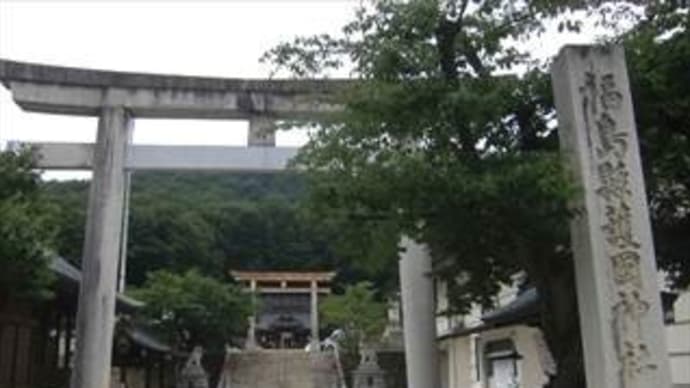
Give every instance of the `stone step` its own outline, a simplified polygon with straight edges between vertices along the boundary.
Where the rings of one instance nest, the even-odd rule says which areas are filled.
[[[259,350],[239,352],[232,354],[227,358],[222,372],[226,385],[220,388],[338,388],[338,378],[337,367],[334,355],[330,352],[310,353],[300,350]]]

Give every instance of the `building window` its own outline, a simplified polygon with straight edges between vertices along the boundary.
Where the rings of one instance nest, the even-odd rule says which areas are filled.
[[[487,388],[518,388],[520,380],[518,362],[521,358],[515,348],[514,342],[510,339],[503,339],[494,341],[487,342],[483,350],[483,360],[485,367],[487,383]]]

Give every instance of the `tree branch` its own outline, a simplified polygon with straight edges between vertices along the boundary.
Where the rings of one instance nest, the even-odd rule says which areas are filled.
[[[457,35],[461,28],[461,18],[456,21],[449,20],[444,17],[439,23],[436,33],[438,51],[441,70],[443,75],[446,80],[453,81],[457,80],[458,74],[455,57],[455,43]]]

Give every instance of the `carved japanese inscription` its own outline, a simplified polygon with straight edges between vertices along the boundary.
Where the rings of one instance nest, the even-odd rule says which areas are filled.
[[[615,74],[597,72],[592,63],[584,74],[584,81],[579,90],[581,98],[588,143],[596,185],[599,213],[592,216],[600,218],[606,254],[615,284],[614,301],[612,302],[613,330],[617,356],[620,367],[621,388],[631,386],[628,382],[634,381],[637,375],[647,369],[653,369],[657,367],[652,359],[641,329],[643,316],[648,313],[650,306],[643,288],[641,269],[641,246],[633,228],[632,193],[630,189],[629,144],[629,135],[624,128],[619,128],[616,119],[623,102],[623,95],[617,87]]]

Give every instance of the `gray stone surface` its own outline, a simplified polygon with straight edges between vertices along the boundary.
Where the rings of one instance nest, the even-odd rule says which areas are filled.
[[[161,145],[133,145],[129,147],[125,166],[125,170],[219,170],[231,172],[244,172],[269,173],[285,170],[290,159],[298,153],[298,147],[253,147],[231,146],[183,146]],[[38,156],[36,164],[39,168],[49,169],[88,170],[92,168],[93,164],[94,145],[86,143],[12,143],[15,147],[21,144],[30,145],[35,149]]]
[[[82,264],[83,278],[81,283],[76,328],[76,349],[71,382],[71,388],[107,388],[109,383],[114,320],[117,271],[122,230],[125,181],[124,161],[132,123],[126,111],[120,107],[105,107],[99,120],[94,167],[94,175],[91,185]]]
[[[0,60],[0,80],[12,93],[14,99],[24,110],[51,113],[98,116],[101,107],[105,105],[126,107],[136,117],[247,119],[263,116],[273,118],[297,118],[332,113],[341,109],[333,97],[353,82],[348,80],[249,80],[103,71],[42,65]]]
[[[403,250],[400,256],[400,281],[403,315],[403,325],[408,388],[440,388],[440,373],[436,343],[435,310],[433,281],[431,277],[431,258],[428,251],[425,247],[406,237],[402,237],[400,245]]]
[[[671,387],[653,245],[628,79],[623,50],[620,46],[595,47],[589,46],[568,46],[561,50],[552,68],[553,87],[558,115],[562,153],[567,168],[582,191],[572,205],[581,213],[572,221],[571,232],[575,261],[581,326],[588,387],[627,388]]]
[[[311,335],[310,348],[316,352],[320,351],[319,323],[319,311],[318,306],[319,300],[318,289],[318,285],[316,281],[311,281],[310,304],[310,321]]]
[[[248,140],[248,146],[253,147],[275,147],[276,143],[276,126],[273,120],[268,118],[260,117],[258,118],[250,119],[249,123]]]
[[[228,387],[239,388],[339,388],[339,382],[334,355],[330,352],[320,352],[312,353],[301,350],[275,349],[264,349],[250,352],[234,352],[228,354],[222,371],[224,388]]]
[[[345,79],[308,79],[304,80],[276,79],[237,79],[145,73],[123,72],[56,66],[0,59],[0,80],[4,83],[11,81],[18,81],[45,84],[104,88],[103,87],[172,89],[207,91],[262,92],[277,92],[289,94],[310,93],[331,93],[349,85],[353,81]]]

